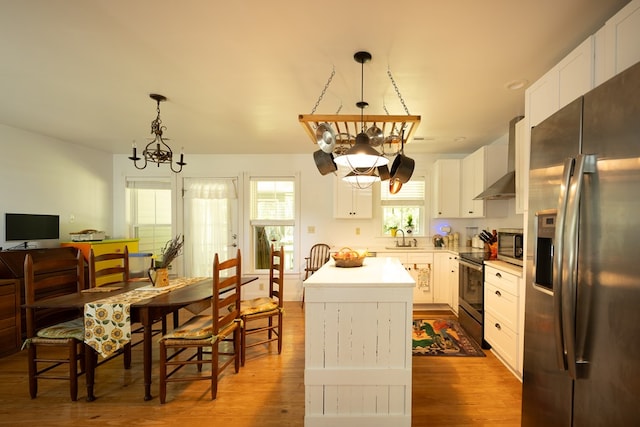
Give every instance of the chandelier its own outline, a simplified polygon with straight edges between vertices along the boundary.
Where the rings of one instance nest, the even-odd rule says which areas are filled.
[[[133,154],[129,159],[133,161],[136,169],[144,169],[149,162],[159,165],[167,162],[174,173],[180,173],[186,164],[183,160],[185,156],[181,150],[179,161],[175,162],[178,168],[174,168],[173,156],[173,152],[166,142],[168,139],[163,138],[163,131],[167,126],[162,126],[162,122],[160,118],[160,102],[166,101],[167,97],[157,94],[148,95],[157,102],[157,117],[151,123],[151,132],[154,136],[154,139],[148,143],[142,152],[142,158],[137,156],[137,148],[135,142],[133,145]],[[144,159],[142,166],[138,166],[138,160]]]
[[[413,171],[414,161],[403,155],[404,143],[411,138],[420,122],[420,116],[410,115],[408,109],[390,72],[387,73],[407,115],[390,115],[384,105],[385,115],[365,115],[364,110],[369,104],[363,100],[364,86],[364,64],[373,58],[369,52],[362,51],[354,53],[354,60],[361,64],[361,99],[355,104],[360,110],[360,115],[339,115],[339,111],[334,115],[316,115],[315,111],[330,84],[335,72],[333,71],[310,115],[299,115],[299,121],[314,143],[318,145],[319,150],[314,153],[314,160],[319,171],[323,175],[337,172],[339,166],[348,171],[342,178],[357,188],[367,188],[377,181],[390,180],[390,190],[395,193],[400,190],[403,183],[408,181]],[[388,166],[391,156],[396,156],[390,171]]]

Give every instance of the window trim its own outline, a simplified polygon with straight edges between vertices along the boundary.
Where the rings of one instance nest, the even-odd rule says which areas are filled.
[[[246,253],[243,270],[249,273],[256,274],[266,274],[269,269],[255,269],[253,230],[254,225],[278,225],[293,226],[293,261],[291,270],[285,270],[285,274],[299,274],[301,270],[300,263],[301,265],[300,251],[301,239],[300,235],[301,207],[300,171],[290,174],[277,174],[271,175],[262,173],[254,174],[246,171],[243,175],[245,194],[244,200],[246,208],[243,214],[244,218],[243,222],[247,225],[248,232],[244,233],[243,244]],[[294,185],[294,218],[290,220],[271,220],[266,224],[263,222],[266,220],[251,220],[252,207],[251,202],[251,188],[253,180],[278,181],[293,181]]]
[[[427,229],[428,227],[428,211],[426,205],[427,197],[427,177],[420,175],[418,176],[414,176],[410,182],[422,181],[423,185],[423,198],[421,199],[416,198],[412,199],[383,199],[382,191],[384,183],[382,183],[378,193],[379,195],[379,218],[378,231],[383,238],[389,238],[392,236],[384,231],[385,224],[384,209],[387,207],[418,207],[420,210],[420,218],[418,228],[420,230],[420,234],[416,234],[417,237],[424,237],[428,235]],[[404,230],[404,226],[397,227]]]

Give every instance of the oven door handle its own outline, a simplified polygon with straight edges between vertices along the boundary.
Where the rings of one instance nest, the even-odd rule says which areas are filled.
[[[459,258],[458,261],[460,265],[470,268],[477,271],[482,271],[483,268],[482,265],[479,265],[467,262]]]

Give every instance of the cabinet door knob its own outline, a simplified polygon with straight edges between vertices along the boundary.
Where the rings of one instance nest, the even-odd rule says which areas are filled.
[[[501,278],[501,276],[502,278],[501,273],[497,272],[499,273],[494,274],[497,276],[495,277]]]
[[[501,294],[499,290],[496,290],[495,293],[498,297],[501,297]]]
[[[495,323],[495,325],[494,325],[496,329],[501,330],[501,325],[499,323]]]

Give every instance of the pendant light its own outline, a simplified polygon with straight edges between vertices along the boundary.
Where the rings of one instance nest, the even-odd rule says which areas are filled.
[[[361,100],[355,104],[361,110],[361,131],[356,137],[355,144],[342,155],[335,158],[335,163],[340,166],[347,167],[350,172],[346,175],[367,175],[369,179],[373,179],[374,175],[379,181],[379,177],[375,173],[375,168],[387,165],[389,160],[380,153],[380,152],[370,145],[370,139],[365,130],[364,113],[364,109],[369,105],[364,100],[364,63],[370,61],[372,57],[369,52],[361,51],[354,54],[355,61],[361,64]]]

